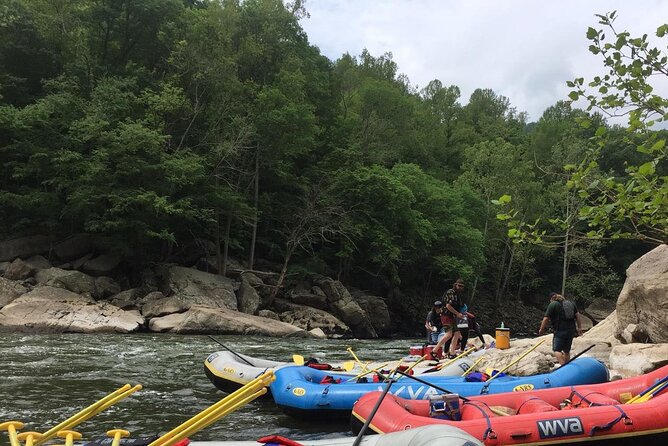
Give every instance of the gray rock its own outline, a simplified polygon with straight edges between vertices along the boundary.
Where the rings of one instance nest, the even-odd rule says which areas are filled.
[[[44,257],[40,255],[34,255],[24,261],[32,267],[34,271],[40,270],[47,269],[52,267],[51,263]]]
[[[17,258],[12,262],[6,270],[4,274],[5,278],[12,280],[22,280],[26,279],[32,275],[34,271],[33,267],[19,258]]]
[[[318,328],[314,328],[314,329],[308,331],[315,337],[321,339],[326,339],[326,336],[322,329]]]
[[[51,238],[46,236],[38,235],[33,236],[21,237],[3,241],[0,242],[0,261],[12,261],[17,258],[27,258],[37,254],[41,254],[49,252],[51,245]]]
[[[143,326],[145,320],[134,312],[127,312],[105,302],[95,302],[90,298],[76,294],[66,290],[47,286],[37,288],[30,292],[21,296],[0,310],[0,328],[6,330],[30,332],[78,332],[82,333],[109,332],[127,333],[137,331]]]
[[[367,314],[353,298],[350,293],[343,285],[340,281],[327,278],[319,281],[317,285],[322,289],[327,297],[328,307],[328,311],[345,323],[352,329],[354,336],[361,338],[377,338],[378,336]]]
[[[618,338],[624,339],[623,334],[625,330],[630,333],[633,340],[638,340],[639,337],[644,336],[643,342],[658,343],[668,343],[668,245],[663,244],[657,247],[634,262],[627,270],[627,278],[617,301],[616,309],[618,325],[616,334]],[[632,324],[637,325],[631,331],[626,328]]]
[[[150,331],[177,333],[208,333],[254,335],[285,337],[289,336],[306,337],[313,337],[309,333],[295,326],[282,322],[238,312],[222,308],[214,308],[199,306],[193,306],[187,312],[171,314],[163,317],[150,319],[149,325]]]
[[[323,310],[327,308],[327,300],[326,296],[308,293],[293,293],[291,296],[292,301],[298,304],[304,305]]]
[[[648,344],[632,343],[630,344],[614,346],[610,354],[610,367],[614,374],[618,374],[624,377],[638,376],[655,370],[668,364],[668,343],[656,344]]]
[[[20,296],[28,291],[25,287],[18,283],[4,278],[0,277],[0,308],[4,307]]]
[[[594,320],[597,323],[603,320],[611,314],[615,310],[616,306],[616,300],[598,298],[593,301],[584,311],[591,316]]]
[[[88,274],[95,276],[107,276],[112,274],[121,262],[122,258],[109,254],[102,254],[87,261],[81,266],[81,270]]]
[[[258,311],[258,316],[262,317],[276,320],[280,320],[280,318],[278,314],[270,310],[264,309]]]
[[[96,279],[80,271],[68,270],[64,270],[53,267],[46,270],[39,271],[36,275],[37,283],[52,287],[62,288],[78,294],[87,294],[97,297]]]
[[[3,275],[4,273],[11,263],[12,262],[0,262],[0,275]]]
[[[101,298],[105,298],[116,295],[121,292],[121,287],[116,281],[109,277],[105,276],[95,278],[95,283],[96,297]]]
[[[66,261],[70,261],[78,259],[84,256],[93,249],[93,244],[90,236],[83,234],[77,234],[55,244],[54,247],[54,254],[60,259]]]
[[[142,298],[143,303],[141,307],[141,314],[148,319],[151,318],[159,317],[174,313],[181,313],[187,311],[189,307],[179,300],[174,297],[166,297],[159,292],[148,294],[143,300]]]
[[[329,337],[348,337],[353,334],[351,329],[345,323],[329,313],[325,311],[306,306],[296,304],[285,301],[279,298],[276,303],[281,312],[279,316],[281,320],[306,330],[320,329]]]
[[[233,310],[237,310],[237,299],[235,294],[234,283],[229,279],[225,277],[199,271],[195,269],[176,266],[172,266],[168,270],[166,293],[162,292],[167,295],[173,295],[187,305],[202,305],[214,308],[225,308]]]
[[[381,336],[390,335],[392,326],[389,311],[386,302],[381,297],[355,293],[353,296],[360,306],[365,312],[375,331]]]
[[[242,277],[241,283],[237,292],[238,310],[244,313],[251,314],[255,314],[259,309],[261,302],[261,298],[255,289],[248,281],[248,280]]]
[[[92,259],[94,255],[91,253],[89,253],[71,262],[71,265],[72,269],[80,270],[86,262],[87,262]]]

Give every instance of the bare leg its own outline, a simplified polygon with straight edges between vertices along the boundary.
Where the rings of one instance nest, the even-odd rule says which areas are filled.
[[[448,331],[447,331],[444,336],[440,339],[434,348],[433,352],[437,351],[439,348],[443,348],[443,346],[453,335],[453,331],[452,329]],[[436,353],[431,353],[434,354]]]
[[[565,364],[567,361],[566,357],[571,355],[567,354],[566,354],[560,351],[555,351],[553,352],[555,357],[559,363],[561,365]]]
[[[455,354],[455,351],[457,347],[459,339],[461,338],[461,334],[460,331],[456,331],[455,333],[454,331],[453,339],[450,346],[450,350],[449,353],[451,356]]]

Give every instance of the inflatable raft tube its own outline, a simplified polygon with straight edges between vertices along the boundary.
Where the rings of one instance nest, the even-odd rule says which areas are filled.
[[[441,425],[431,425],[409,430],[380,435],[371,435],[363,437],[360,446],[482,446],[483,444],[467,433],[453,426]],[[189,446],[258,446],[262,444],[287,444],[309,446],[352,446],[356,438],[356,436],[317,440],[302,440],[291,443],[263,443],[256,441],[223,441],[191,442]]]

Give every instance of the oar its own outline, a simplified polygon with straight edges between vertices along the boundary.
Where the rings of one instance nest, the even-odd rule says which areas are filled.
[[[346,361],[340,366],[347,372],[352,370],[355,366],[355,362],[353,361]]]
[[[292,356],[293,361],[296,365],[303,366],[305,362],[305,360],[303,356],[302,355],[294,354]]]
[[[366,375],[371,373],[376,372],[389,364],[390,363],[386,363],[374,369],[364,371],[356,376],[351,378],[344,382],[349,382],[360,378]],[[384,378],[385,380],[385,376],[380,375]]]
[[[113,429],[106,432],[107,436],[112,438],[112,442],[111,446],[119,446],[121,441],[122,436],[123,437],[128,437],[130,434],[130,432],[126,430],[120,429]]]
[[[37,446],[49,440],[56,435],[59,431],[66,430],[70,430],[77,425],[89,419],[103,411],[112,405],[141,389],[142,385],[136,385],[132,387],[128,384],[122,387],[84,409],[44,433],[41,438],[35,440],[34,445]]]
[[[17,430],[23,429],[24,425],[22,422],[16,421],[9,421],[0,424],[0,431],[7,430],[10,441],[11,446],[20,446],[18,437]]]
[[[416,377],[412,375],[406,374],[398,370],[397,373],[410,378],[416,381],[431,387],[445,394],[455,394],[455,393],[434,384]],[[503,416],[509,416],[509,414],[505,413],[490,406],[488,406],[492,412],[498,415]],[[471,402],[472,400],[463,396],[459,396],[459,398],[466,402]]]
[[[359,446],[364,435],[373,418],[378,410],[383,400],[389,391],[394,381],[393,378],[394,374],[398,372],[396,368],[393,373],[388,376],[387,384],[375,405],[366,420],[362,428],[358,434],[352,446]]]
[[[532,351],[542,344],[546,339],[544,338],[529,349],[515,360],[497,372],[485,382],[485,389],[491,381],[517,363],[526,356]]]
[[[430,373],[436,371],[438,371],[443,368],[466,356],[476,349],[474,348],[476,347],[472,347],[449,361],[438,365],[424,372],[425,373]]]
[[[627,401],[627,404],[632,404],[638,402],[639,399],[644,397],[645,395],[649,394],[654,390],[666,383],[668,383],[668,375],[663,378],[646,389],[634,397]]]
[[[34,440],[41,438],[42,434],[38,432],[30,431],[28,432],[23,432],[18,435],[18,439],[19,441],[23,441],[25,442],[25,446],[33,446],[34,442]]]
[[[477,365],[484,359],[484,355],[483,355],[468,368],[461,376],[465,376],[472,370],[474,370]]]
[[[231,412],[267,392],[267,388],[274,379],[273,371],[267,371],[239,389],[191,418],[154,441],[148,446],[169,446],[194,433],[206,427]]]
[[[356,355],[350,346],[349,348],[348,346],[347,351],[351,353],[351,354],[360,366],[362,368],[362,372],[366,370],[366,365],[364,365]],[[368,366],[368,363],[367,364]]]
[[[236,356],[243,361],[249,365],[256,367],[256,365],[252,363],[251,362],[240,355],[226,346],[211,335],[207,335],[208,337]]]
[[[668,387],[668,382],[665,382],[661,384],[652,389],[652,391],[634,401],[633,403],[643,403],[648,401]]]
[[[594,347],[595,347],[595,344],[592,344],[584,350],[579,353],[573,357],[568,361],[561,366],[562,367],[570,363],[574,360]]]

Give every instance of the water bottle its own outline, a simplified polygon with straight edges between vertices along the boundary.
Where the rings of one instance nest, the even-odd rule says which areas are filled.
[[[501,328],[505,328],[504,323],[502,320],[500,327]]]

